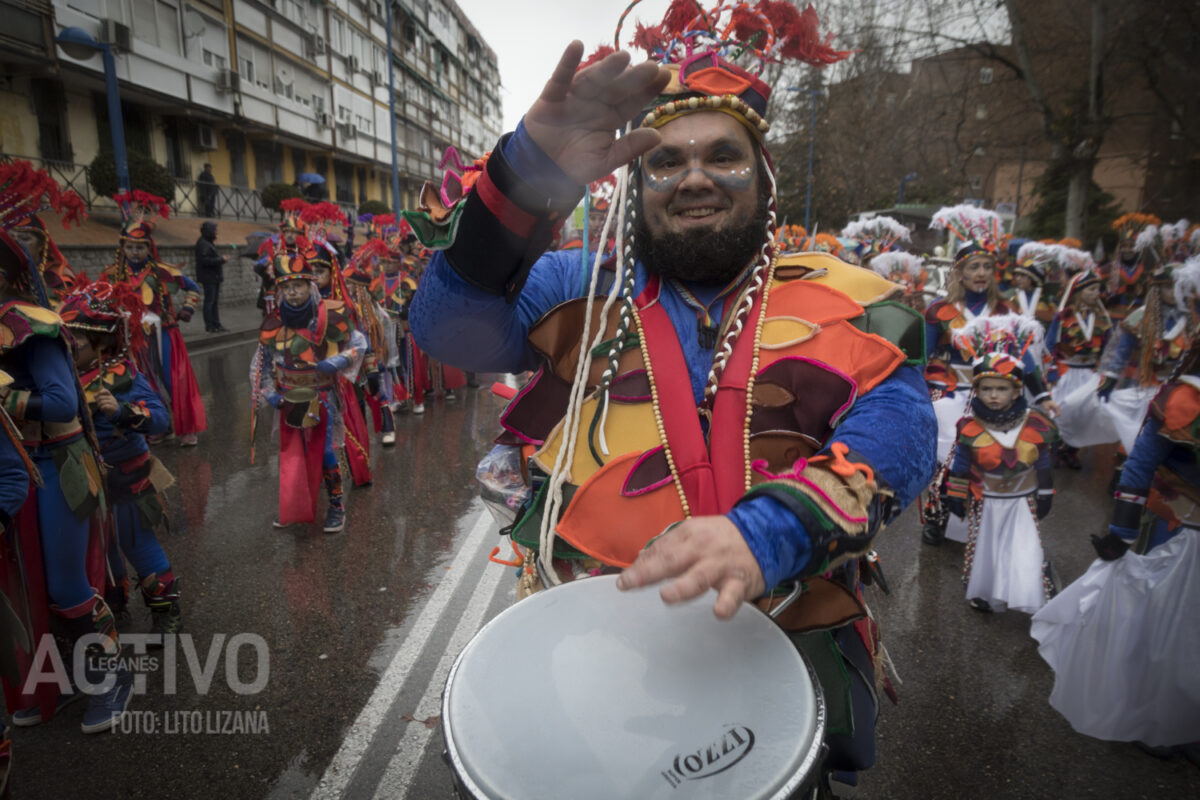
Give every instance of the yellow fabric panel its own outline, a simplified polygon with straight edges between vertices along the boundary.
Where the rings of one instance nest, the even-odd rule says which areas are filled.
[[[619,456],[632,452],[641,453],[661,445],[654,416],[653,404],[649,402],[631,403],[612,402],[609,407],[605,429],[606,439],[610,452],[608,457],[600,455],[607,462]],[[600,469],[589,449],[587,438],[591,420],[599,402],[593,395],[584,402],[576,446],[568,480],[573,484],[580,485]],[[552,472],[563,438],[561,420],[534,456],[535,462],[547,473]],[[597,431],[596,449],[599,454],[599,436]]]
[[[828,286],[842,292],[861,305],[866,305],[883,300],[892,295],[903,292],[903,287],[885,279],[871,270],[849,264],[827,253],[811,252],[784,256],[777,259],[780,266],[802,266],[813,270],[824,269],[828,273],[820,277],[804,279],[812,283]]]

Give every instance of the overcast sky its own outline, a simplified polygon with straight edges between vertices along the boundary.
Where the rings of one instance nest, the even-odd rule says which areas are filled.
[[[584,42],[588,55],[601,43],[611,44],[617,21],[630,0],[582,0],[574,2],[550,2],[546,0],[455,0],[497,55],[501,78],[505,130],[512,130],[540,92],[566,45],[575,37]],[[622,40],[627,42],[632,35],[635,19],[653,25],[661,20],[670,0],[643,0],[628,18],[622,31]]]

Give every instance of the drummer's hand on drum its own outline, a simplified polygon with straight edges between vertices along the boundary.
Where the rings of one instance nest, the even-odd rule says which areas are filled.
[[[639,554],[635,562],[620,575],[616,585],[623,590],[644,586],[675,578],[660,590],[660,595],[665,603],[677,603],[700,596],[712,587],[719,592],[713,611],[718,618],[727,619],[734,615],[742,603],[762,595],[766,589],[764,578],[758,563],[736,525],[725,516],[692,517],[664,534]]]
[[[613,131],[620,129],[652,99],[658,95],[670,80],[670,74],[651,61],[630,67],[630,55],[626,52],[617,52],[581,71],[576,71],[584,52],[583,43],[574,40],[566,49],[540,96],[525,114],[524,125],[531,138],[576,184],[583,185],[602,177],[644,153],[661,141],[658,132],[647,128],[636,129],[617,140]]]

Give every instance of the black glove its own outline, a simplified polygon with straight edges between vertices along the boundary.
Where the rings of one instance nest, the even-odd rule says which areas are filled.
[[[182,307],[177,314],[178,319],[183,322],[189,322],[193,316],[194,312],[194,309],[189,307]]]
[[[1122,557],[1129,549],[1129,543],[1117,534],[1111,532],[1103,537],[1092,535],[1091,542],[1100,559],[1107,561],[1113,561]]]
[[[367,375],[366,385],[368,393],[373,396],[377,396],[379,394],[381,386],[380,377],[379,373],[373,372]]]
[[[1050,512],[1052,505],[1053,495],[1045,494],[1038,494],[1036,501],[1036,511],[1038,520],[1044,519]]]
[[[967,513],[966,506],[966,500],[963,498],[944,495],[941,498],[941,503],[944,510],[958,518],[965,518]]]
[[[1097,390],[1097,394],[1101,400],[1107,402],[1117,385],[1117,378],[1106,374]]]

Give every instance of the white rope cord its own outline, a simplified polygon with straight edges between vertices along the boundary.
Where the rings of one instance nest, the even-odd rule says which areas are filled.
[[[604,250],[603,246],[615,221],[618,225],[618,248],[623,241],[624,204],[628,183],[628,166],[623,166],[618,172],[618,203],[609,207],[594,261],[587,296],[577,364],[566,413],[561,424],[559,451],[549,478],[548,496],[544,505],[539,534],[539,548],[538,559],[543,583],[549,587],[561,583],[553,567],[553,548],[557,518],[563,502],[562,487],[570,473],[570,466],[573,462],[590,370],[592,349],[599,345],[605,332],[608,313],[621,285],[619,273],[602,308],[600,325],[593,338],[591,327],[596,289]]]
[[[711,401],[716,393],[720,378],[732,353],[733,346],[743,330],[745,322],[758,294],[762,290],[766,269],[770,262],[770,253],[773,242],[776,225],[776,194],[777,188],[774,174],[764,158],[761,163],[770,183],[770,202],[768,206],[767,236],[757,257],[757,263],[752,274],[752,287],[744,293],[729,327],[714,360],[707,379],[704,395],[705,401]]]

